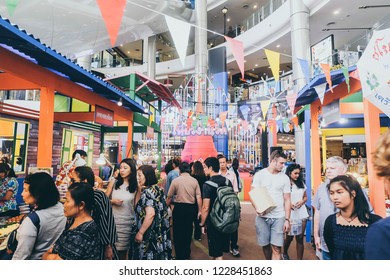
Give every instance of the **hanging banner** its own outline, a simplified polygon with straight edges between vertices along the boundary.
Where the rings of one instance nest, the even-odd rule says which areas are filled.
[[[295,106],[297,98],[297,96],[298,94],[291,90],[290,89],[287,93],[286,98],[287,102],[292,114],[294,114]]]
[[[349,72],[347,67],[343,66],[341,69],[345,78],[345,81],[347,85],[348,89],[348,94],[350,91],[350,85],[349,76]]]
[[[262,102],[261,100],[261,104],[260,102],[262,112],[263,120],[267,119],[266,118],[267,113],[269,108],[269,106],[271,102],[270,100],[263,100]]]
[[[320,64],[321,67],[325,75],[327,83],[328,83],[329,87],[329,89],[330,89],[332,93],[333,91],[332,86],[332,82],[330,72],[330,65],[328,64]]]
[[[6,4],[8,11],[10,15],[11,16],[12,16],[19,2],[19,0],[6,0]]]
[[[308,61],[304,59],[297,58],[298,61],[302,71],[305,77],[306,83],[309,83],[310,81],[310,69]]]
[[[184,67],[187,54],[187,50],[190,32],[191,26],[190,24],[184,21],[176,19],[172,17],[165,15],[165,19],[171,35],[177,52],[181,62],[182,66]]]
[[[114,125],[114,112],[112,111],[96,105],[95,108],[94,117],[94,121],[95,123],[110,127],[113,127]]]
[[[324,97],[326,88],[326,85],[328,84],[324,83],[314,87],[314,89],[315,89],[320,100],[321,104],[323,104]]]
[[[243,80],[244,78],[244,51],[243,42],[240,41],[235,39],[229,38],[231,37],[224,36],[226,41],[227,41],[230,48],[236,61],[241,72],[242,78]]]
[[[275,81],[279,81],[280,72],[280,53],[265,49],[265,53],[266,55],[272,71]]]
[[[110,39],[111,44],[114,48],[116,42],[117,36],[119,31],[125,8],[126,4],[126,0],[97,0],[98,5],[107,28]]]

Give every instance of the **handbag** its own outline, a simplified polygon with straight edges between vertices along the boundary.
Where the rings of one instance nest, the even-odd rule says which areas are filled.
[[[17,236],[17,232],[18,228],[10,232],[7,242],[6,250],[7,248],[7,253],[11,255],[12,254],[16,251],[18,244]],[[32,211],[32,212],[28,214],[27,217],[29,217],[34,225],[37,229],[37,235],[38,235],[40,227],[40,220],[38,215],[37,215],[35,211]],[[20,223],[21,225],[26,216],[25,217],[24,216],[21,220]]]

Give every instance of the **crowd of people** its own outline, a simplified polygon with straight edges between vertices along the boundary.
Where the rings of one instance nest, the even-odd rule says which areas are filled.
[[[243,188],[238,166],[238,160],[234,159],[229,168],[227,158],[221,155],[190,163],[181,161],[180,157],[173,158],[165,166],[166,176],[162,184],[158,182],[155,168],[149,165],[137,166],[135,159],[127,158],[122,160],[117,169],[110,171],[108,186],[103,190],[96,182],[97,177],[91,168],[86,165],[86,152],[76,149],[71,160],[64,164],[55,181],[48,173],[40,172],[28,175],[23,182],[22,199],[29,205],[36,218],[29,214],[22,220],[16,233],[17,245],[13,250],[7,249],[0,251],[0,258],[18,260],[100,260],[168,260],[172,259],[191,260],[191,239],[200,240],[207,236],[208,253],[211,259],[222,260],[225,252],[239,258],[238,227],[224,233],[213,220],[216,202],[220,197],[220,189],[228,188],[236,197]],[[327,158],[325,180],[318,188],[312,204],[314,215],[314,242],[319,259],[327,260],[358,259],[390,259],[386,245],[390,243],[388,232],[390,219],[383,219],[374,213],[367,196],[356,179],[347,173],[347,166],[342,158],[336,156]],[[270,211],[258,212],[254,223],[257,243],[262,249],[266,260],[288,260],[291,242],[295,239],[296,259],[303,260],[305,228],[312,211],[307,206],[307,188],[302,178],[301,165],[293,163],[286,166],[287,156],[281,151],[274,151],[270,156],[269,166],[254,174],[251,188],[265,188],[275,204]],[[0,217],[19,215],[15,196],[19,187],[14,171],[7,162],[0,162]],[[380,138],[374,155],[373,164],[377,175],[384,179],[386,195],[390,196],[390,130]],[[66,187],[65,197],[60,196]]]

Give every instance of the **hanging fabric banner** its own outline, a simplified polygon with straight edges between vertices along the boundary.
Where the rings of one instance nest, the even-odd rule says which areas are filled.
[[[220,112],[219,116],[222,126],[223,128],[224,126],[224,124],[227,117],[228,111],[223,111],[225,112]]]
[[[350,91],[350,86],[349,73],[348,68],[345,66],[344,65],[341,69],[345,78],[345,81],[347,85],[348,89],[348,94]]]
[[[330,68],[329,64],[320,64],[321,67],[325,75],[327,83],[328,83],[329,87],[329,89],[330,89],[332,93],[333,91],[332,86],[332,82],[330,72]]]
[[[314,87],[314,89],[315,89],[320,100],[321,104],[323,104],[324,97],[325,93],[326,85],[328,84],[324,83]]]
[[[271,70],[275,79],[275,81],[277,81],[279,80],[280,70],[280,53],[265,49],[265,53],[266,55],[271,68]]]
[[[231,37],[224,36],[224,37],[228,43],[229,46],[237,63],[240,70],[241,71],[242,79],[244,79],[244,51],[243,42],[240,41],[235,39],[229,38]]]
[[[111,44],[114,48],[116,42],[117,36],[119,31],[125,8],[126,4],[126,0],[97,0],[101,13],[106,25],[110,39]]]
[[[6,4],[8,11],[10,15],[11,16],[12,16],[19,2],[19,0],[6,0]]]
[[[176,19],[172,17],[165,15],[165,19],[174,43],[176,49],[182,65],[184,67],[187,54],[187,50],[190,32],[191,26],[190,24],[184,21]]]
[[[269,108],[269,106],[271,102],[270,100],[263,100],[260,105],[261,105],[262,114],[263,116],[263,120],[267,119],[266,118],[267,113]]]
[[[310,81],[310,69],[308,61],[304,59],[297,58],[298,61],[302,71],[305,77],[306,83],[309,83]]]
[[[297,98],[297,93],[293,93],[295,92],[293,90],[289,90],[287,93],[286,98],[287,102],[292,114],[294,114],[295,106]]]

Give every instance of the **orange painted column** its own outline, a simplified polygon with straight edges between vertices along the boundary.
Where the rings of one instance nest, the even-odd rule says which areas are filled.
[[[322,180],[321,179],[321,158],[320,147],[319,128],[318,115],[319,111],[319,107],[318,102],[315,102],[310,105],[311,119],[311,160],[312,164],[311,168],[312,172],[311,177],[312,175],[312,188],[315,193]]]
[[[372,162],[373,162],[373,158],[372,154],[375,150],[378,139],[380,135],[380,117],[379,119],[380,110],[365,98],[363,99],[364,115],[364,120],[365,132],[366,144],[367,166],[368,171],[369,193],[370,202],[374,208],[375,213],[383,217],[387,216],[386,215],[385,200],[385,195],[383,185],[383,181],[378,178],[375,173]]]
[[[133,126],[134,122],[133,119],[134,113],[132,112],[130,113],[130,117],[128,120],[128,128],[127,143],[126,154],[128,158],[132,158],[133,154],[132,144],[133,142]]]
[[[40,112],[38,132],[38,148],[37,163],[37,167],[52,167],[52,158],[53,136],[54,110],[54,98],[55,94],[53,89],[45,87],[40,89]]]

